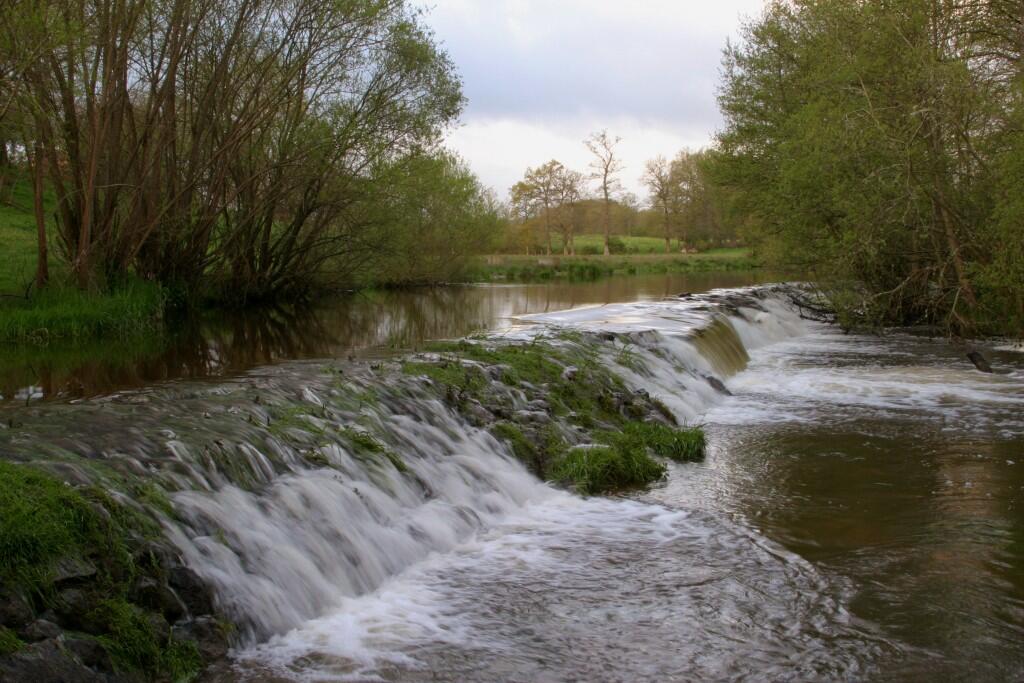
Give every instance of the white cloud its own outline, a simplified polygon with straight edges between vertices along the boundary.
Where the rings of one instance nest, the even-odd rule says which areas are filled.
[[[450,135],[450,145],[465,157],[483,180],[502,194],[530,166],[555,158],[582,171],[589,159],[581,140],[592,131],[604,128],[623,138],[624,184],[642,197],[639,179],[644,161],[660,153],[670,155],[685,146],[694,148],[708,144],[720,121],[714,97],[722,49],[728,36],[737,35],[741,17],[759,13],[762,0],[722,0],[715,2],[675,0],[433,0],[427,19],[462,73],[469,104],[461,126]]]

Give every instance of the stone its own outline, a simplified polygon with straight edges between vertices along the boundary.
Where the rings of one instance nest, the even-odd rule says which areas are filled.
[[[36,619],[18,631],[18,635],[24,640],[30,642],[34,642],[56,638],[62,633],[61,629],[56,623],[43,619]]]
[[[168,572],[168,585],[172,588],[185,605],[189,613],[194,616],[213,614],[213,605],[209,590],[196,573],[186,567],[178,565],[170,568]]]
[[[79,661],[74,654],[65,650],[57,639],[50,639],[41,642],[30,644],[9,656],[0,658],[0,681],[43,683],[105,683],[110,679],[92,670]]]
[[[520,424],[546,424],[550,422],[551,418],[547,413],[542,411],[518,410],[513,413],[512,418],[513,421]]]
[[[966,356],[974,365],[979,371],[991,374],[993,373],[993,369],[985,357],[979,351],[971,351],[966,354]]]
[[[134,602],[142,606],[159,612],[165,616],[169,622],[173,622],[185,616],[187,612],[187,608],[179,596],[167,585],[151,577],[141,577],[135,582],[131,594]]]
[[[717,391],[726,395],[732,396],[732,393],[720,379],[713,376],[709,375],[705,377],[708,384]]]
[[[96,575],[97,571],[96,567],[90,562],[84,559],[72,556],[65,556],[58,561],[54,567],[53,572],[53,583],[57,585],[84,580],[92,577]]]
[[[109,654],[106,649],[97,639],[82,637],[68,637],[64,639],[64,649],[74,654],[85,666],[104,671],[111,671],[114,667]]]
[[[183,641],[194,641],[201,655],[205,661],[212,661],[222,659],[227,655],[229,644],[225,630],[217,619],[209,616],[197,617],[199,618],[185,620],[174,625],[172,629],[172,634],[175,639]]]
[[[59,592],[58,599],[54,605],[54,611],[58,619],[58,623],[63,627],[95,634],[102,632],[102,625],[94,622],[90,617],[95,605],[94,596],[81,588],[66,588]]]
[[[16,628],[23,626],[34,619],[34,613],[31,606],[23,595],[15,591],[8,590],[0,593],[0,625]]]
[[[563,380],[568,381],[575,381],[576,377],[577,377],[579,372],[579,368],[575,366],[567,366],[563,371],[561,376]]]

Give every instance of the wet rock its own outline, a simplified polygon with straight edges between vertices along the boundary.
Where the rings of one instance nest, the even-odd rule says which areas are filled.
[[[168,621],[174,622],[186,615],[187,609],[184,603],[170,587],[150,577],[141,577],[134,585],[131,594],[133,601],[140,605],[158,612],[164,615]]]
[[[90,562],[82,558],[71,556],[65,556],[58,561],[55,566],[53,571],[54,575],[53,581],[54,585],[74,583],[90,578],[96,575],[97,571],[96,567]]]
[[[36,619],[18,631],[18,635],[24,640],[30,642],[34,642],[56,638],[62,633],[61,628],[54,622],[44,619]]]
[[[0,658],[0,681],[42,683],[107,683],[107,677],[92,670],[79,661],[74,654],[64,649],[56,638],[28,645],[10,656]]]
[[[546,412],[529,410],[517,410],[512,415],[512,420],[517,423],[525,425],[534,424],[546,424],[550,422],[551,418]]]
[[[228,637],[222,625],[216,618],[205,616],[180,622],[174,625],[171,633],[176,639],[186,641],[190,640],[195,642],[201,655],[206,661],[218,660],[226,657],[229,647]]]
[[[65,650],[73,654],[85,666],[104,671],[112,671],[114,667],[109,654],[100,642],[94,638],[78,637],[71,637],[64,640],[63,645]]]
[[[189,613],[193,615],[205,615],[214,612],[210,591],[195,572],[183,566],[174,566],[168,572],[168,585],[174,590],[185,605]]]
[[[543,399],[536,399],[528,402],[526,405],[526,409],[533,412],[551,413],[551,407],[549,402]]]
[[[721,380],[714,376],[709,375],[704,377],[709,385],[717,391],[731,397],[732,393]]]
[[[480,402],[475,399],[469,399],[464,401],[461,407],[462,413],[474,423],[479,426],[489,424],[495,420],[493,413],[483,406]]]
[[[28,602],[20,593],[9,590],[5,590],[0,595],[0,625],[15,628],[23,626],[32,620],[34,616],[33,610]]]
[[[95,634],[102,632],[103,625],[93,620],[90,616],[95,606],[94,596],[87,591],[80,588],[67,588],[59,592],[54,608],[59,624],[63,627]]]
[[[993,369],[987,359],[979,352],[974,349],[966,354],[966,356],[974,365],[979,371],[990,374],[994,372]]]
[[[514,374],[511,366],[504,364],[499,364],[486,367],[486,373],[492,381],[501,382],[505,382]]]

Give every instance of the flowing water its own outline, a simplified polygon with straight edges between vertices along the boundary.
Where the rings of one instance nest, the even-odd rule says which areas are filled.
[[[0,345],[0,403],[84,398],[169,380],[231,377],[257,367],[289,360],[379,356],[417,349],[424,341],[457,338],[510,325],[514,316],[593,305],[657,299],[682,293],[776,281],[778,276],[764,270],[708,273],[619,276],[588,282],[559,280],[532,284],[475,285],[362,292],[340,297],[309,308],[285,307],[234,314],[222,311],[192,319],[169,321],[170,334],[113,344],[105,342],[68,350],[57,343],[41,348],[8,348]]]
[[[981,374],[952,345],[903,334],[861,338],[801,318],[781,291],[753,289],[527,313],[491,334],[520,340],[566,328],[609,336],[601,354],[629,384],[660,398],[682,421],[705,424],[710,452],[704,463],[673,465],[665,481],[642,494],[584,499],[538,482],[511,458],[507,448],[448,408],[418,378],[388,375],[371,361],[284,362],[216,382],[177,382],[76,402],[19,406],[0,438],[0,451],[34,451],[65,465],[69,479],[83,473],[81,461],[155,477],[175,490],[169,532],[190,565],[216,588],[223,607],[242,625],[233,663],[209,676],[216,681],[356,680],[361,681],[1022,680],[1024,668],[1024,355],[991,349],[996,375]],[[374,434],[403,464],[370,457],[327,435],[352,427]]]

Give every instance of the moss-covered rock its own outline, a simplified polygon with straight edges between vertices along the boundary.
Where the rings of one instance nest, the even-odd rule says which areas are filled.
[[[10,675],[33,676],[37,683],[71,675],[76,680],[116,673],[153,680],[189,680],[203,665],[198,643],[179,639],[171,635],[171,623],[189,620],[186,607],[173,586],[173,577],[189,570],[174,564],[174,551],[162,543],[155,521],[114,501],[109,494],[96,487],[75,487],[32,465],[0,462],[0,585],[4,586],[0,622],[0,670]],[[213,608],[209,596],[192,596],[192,604]],[[193,593],[207,591],[197,581],[189,587]],[[57,678],[46,678],[48,670]],[[44,661],[51,656],[60,661]]]
[[[605,493],[643,486],[662,478],[667,468],[651,456],[681,461],[700,459],[704,454],[704,434],[700,428],[677,428],[670,410],[645,392],[630,391],[611,367],[602,362],[597,345],[588,343],[582,335],[575,334],[522,343],[475,342],[467,340],[434,344],[427,353],[402,364],[404,373],[428,377],[450,404],[467,413],[479,406],[492,415],[508,417],[490,425],[491,434],[508,444],[514,456],[541,478],[552,480],[586,494]]]

